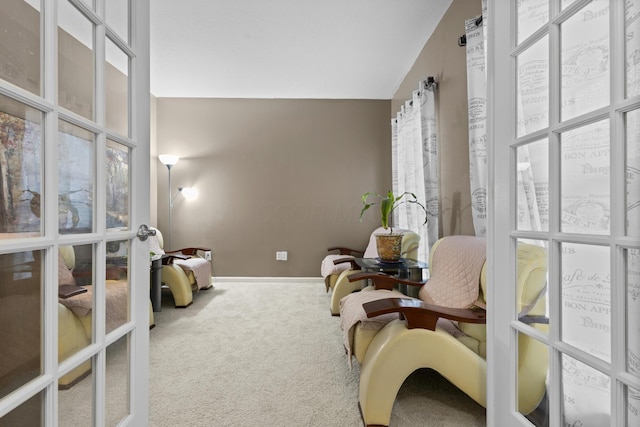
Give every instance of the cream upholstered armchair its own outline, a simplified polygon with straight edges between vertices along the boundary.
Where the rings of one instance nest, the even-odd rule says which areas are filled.
[[[487,288],[485,260],[473,257],[484,248],[484,239],[467,236],[451,236],[435,242],[430,255],[431,281],[455,277],[459,272],[454,267],[465,263],[474,264],[472,269],[462,268],[464,275],[473,270],[476,274],[466,281],[469,285],[461,292],[446,292],[441,295],[429,295],[431,283],[406,281],[379,273],[358,273],[352,280],[371,279],[374,283],[370,292],[360,292],[346,297],[341,305],[341,319],[346,347],[350,358],[352,354],[360,364],[359,404],[365,425],[385,426],[389,424],[393,404],[400,386],[413,371],[420,368],[434,369],[482,406],[486,406],[486,337],[484,305]],[[517,302],[521,320],[534,319],[526,323],[544,330],[547,259],[545,248],[520,242],[518,249]],[[540,403],[544,395],[548,358],[546,346],[521,333],[518,340],[518,411],[525,415],[531,413]],[[391,288],[398,282],[421,287],[420,299],[408,298]],[[468,308],[439,306],[433,300],[459,300],[462,293]],[[470,238],[477,249],[466,250]]]
[[[93,302],[92,289],[93,285],[82,286],[87,292],[69,297],[60,297],[61,292],[59,288],[58,317],[58,360],[62,361],[91,344],[93,331],[92,310]],[[129,287],[128,280],[111,280],[107,278],[104,283],[106,300],[105,307],[106,318],[105,323],[107,333],[124,323],[128,319],[129,301],[128,291]],[[76,265],[76,254],[73,246],[60,246],[58,261],[58,286],[76,286],[73,271]],[[58,383],[60,389],[68,389],[88,375],[91,369],[91,361],[86,361],[70,371],[59,379]],[[155,326],[154,314],[149,300],[149,324],[150,328]]]
[[[364,281],[349,282],[348,277],[353,274],[357,273],[360,269],[354,260],[359,253],[362,258],[374,258],[378,257],[375,235],[389,231],[381,227],[374,230],[371,234],[367,248],[363,251],[359,251],[342,247],[334,247],[328,248],[328,251],[338,251],[338,254],[329,254],[323,260],[321,266],[321,274],[324,279],[327,291],[332,290],[330,306],[331,314],[335,316],[339,315],[339,302],[345,296],[362,288],[364,284]],[[421,236],[412,231],[404,229],[394,229],[394,232],[403,234],[401,253],[402,258],[416,259]]]
[[[204,254],[212,249],[199,247],[183,248],[178,250],[166,251],[164,248],[164,243],[162,233],[158,230],[154,228],[156,235],[149,238],[150,242],[150,251],[155,253],[163,255],[163,265],[161,277],[161,282],[168,286],[173,297],[176,308],[185,308],[192,304],[193,300],[193,292],[197,292],[201,289],[209,289],[213,287],[212,278],[212,271],[211,264],[208,260],[204,258]]]

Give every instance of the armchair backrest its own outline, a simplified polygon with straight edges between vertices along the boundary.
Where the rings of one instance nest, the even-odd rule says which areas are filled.
[[[546,316],[546,301],[545,292],[547,280],[547,254],[544,247],[525,243],[519,243],[517,254],[516,309],[520,315]],[[524,414],[528,414],[538,406],[546,391],[546,377],[548,366],[548,351],[545,345],[539,341],[525,334],[518,334],[518,411]],[[458,322],[458,328],[464,334],[456,334],[456,339],[481,357],[486,359],[486,344],[487,340],[486,325]],[[481,270],[479,279],[480,287],[478,301],[486,303],[487,288],[488,284],[486,274],[487,265],[485,261]],[[440,243],[442,239],[434,243],[430,256],[430,265],[435,250]],[[532,324],[537,329],[546,330],[548,325],[542,324]]]
[[[397,228],[394,228],[394,233],[399,233],[403,234],[403,237],[401,251],[401,256],[404,258],[416,259],[417,257],[418,249],[420,241],[420,236],[416,233],[410,230]],[[382,227],[379,227],[371,233],[369,242],[363,256],[365,258],[374,258],[378,257],[375,235],[380,234],[389,233],[389,230]]]
[[[150,227],[151,230],[155,230],[156,234],[155,236],[149,236],[150,251],[156,254],[165,254],[164,248],[164,244],[163,237],[162,233],[158,229],[154,227]]]
[[[518,246],[518,271],[516,287],[516,297],[517,309],[519,313],[527,313],[533,315],[545,315],[546,301],[543,294],[546,286],[547,264],[546,250],[542,247],[521,242]],[[486,358],[486,326],[482,324],[471,324],[459,322],[458,327],[465,335],[458,339],[472,350],[481,356]],[[481,269],[478,279],[479,283],[478,303],[486,305],[487,285],[487,263],[485,262]],[[432,265],[433,255],[445,237],[435,242],[430,252],[429,265]]]
[[[69,270],[73,270],[76,264],[75,251],[73,246],[59,246],[59,256],[63,259],[64,263]]]
[[[161,231],[154,227],[151,227],[149,228],[156,231],[156,238],[161,249],[162,248],[163,250],[164,246],[163,236],[161,232]]]

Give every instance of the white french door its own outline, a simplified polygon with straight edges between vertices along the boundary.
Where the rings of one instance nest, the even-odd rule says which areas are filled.
[[[0,21],[0,233],[0,426],[147,425],[148,419],[148,344],[150,319],[148,246],[136,237],[138,226],[149,221],[149,0],[3,0]]]
[[[491,295],[488,354],[489,374],[488,424],[494,426],[536,425],[588,427],[640,426],[640,0],[489,0],[489,63],[490,219],[489,248]],[[518,241],[534,242],[547,249],[548,259],[547,328],[533,328],[518,320],[513,282],[516,274],[515,251]],[[519,336],[532,337],[548,349],[547,397],[533,414],[521,414],[517,408]]]

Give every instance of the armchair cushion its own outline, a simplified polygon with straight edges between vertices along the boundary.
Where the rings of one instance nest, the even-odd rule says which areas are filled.
[[[483,301],[478,301],[480,294],[480,274],[486,259],[485,239],[481,237],[461,236],[450,236],[441,241],[431,257],[430,269],[432,273],[427,284],[420,289],[419,294],[420,299],[427,303],[454,308],[468,308],[475,305],[485,308]],[[461,258],[466,261],[461,263]]]
[[[336,260],[348,258],[354,259],[355,257],[351,255],[334,254],[330,254],[325,256],[321,263],[321,274],[323,278],[332,275],[336,275],[350,267],[350,263],[342,263],[334,264],[335,259]]]
[[[342,298],[340,302],[340,314],[341,328],[343,332],[343,343],[348,356],[349,364],[351,360],[355,328],[358,324],[362,330],[375,331],[379,330],[391,321],[400,318],[397,313],[386,314],[378,316],[372,318],[368,318],[362,304],[374,301],[387,299],[392,297],[401,298],[405,295],[395,290],[373,290],[366,292],[358,292],[350,294],[346,297]]]
[[[82,287],[88,291],[68,298],[59,298],[59,303],[60,303],[72,311],[76,316],[81,317],[87,316],[91,313],[93,304],[92,301],[93,300],[91,286],[84,286]]]
[[[68,268],[64,258],[59,253],[58,258],[58,285],[75,285],[76,283],[75,279],[70,269]]]

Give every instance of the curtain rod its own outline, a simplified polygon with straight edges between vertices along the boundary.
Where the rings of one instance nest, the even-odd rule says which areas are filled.
[[[420,87],[424,82],[424,88],[428,90],[435,90],[437,87],[437,82],[436,82],[434,77],[430,75],[427,79],[420,82],[419,85]],[[409,103],[410,106],[413,106],[413,100],[410,100]],[[397,119],[394,118],[393,121],[394,119],[397,123]],[[418,94],[420,93],[418,90]]]
[[[458,46],[462,47],[466,46],[467,41],[466,38],[466,34],[465,34],[458,38]],[[477,26],[479,26],[483,24],[483,17],[481,16],[476,19],[475,24]]]

